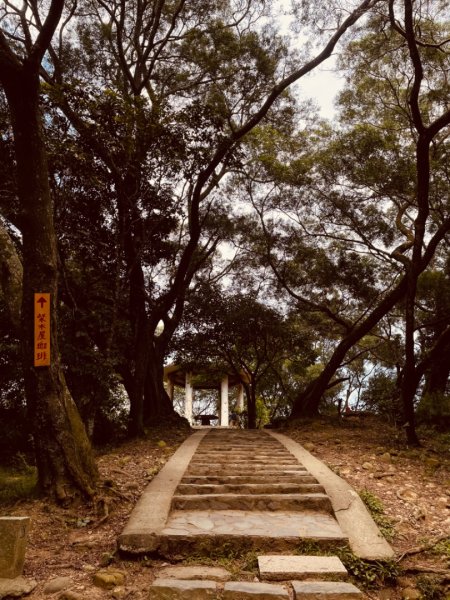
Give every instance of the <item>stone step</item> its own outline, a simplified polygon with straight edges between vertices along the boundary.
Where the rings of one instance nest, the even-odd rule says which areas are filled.
[[[218,593],[217,582],[206,580],[191,580],[164,578],[157,578],[149,588],[148,598],[151,600],[212,600],[216,598]]]
[[[258,563],[260,575],[262,579],[272,581],[279,581],[313,579],[328,579],[339,580],[346,579],[348,575],[346,568],[337,556],[303,556],[281,555],[266,555],[262,556],[258,556]]]
[[[225,583],[222,596],[223,600],[289,600],[289,593],[287,589],[280,585],[270,584],[258,582],[247,582],[234,581]]]
[[[199,445],[197,452],[206,452],[225,453],[229,454],[236,453],[244,453],[249,452],[266,454],[270,452],[282,453],[286,454],[286,453],[290,454],[289,450],[278,444],[259,444],[251,443],[243,445],[235,445],[227,443],[224,439],[223,445],[215,446],[210,446],[204,443]]]
[[[323,493],[309,493],[307,494],[254,494],[250,495],[238,494],[230,494],[178,495],[174,495],[172,499],[171,510],[215,510],[219,511],[223,510],[264,511],[297,511],[312,510],[332,513],[332,506],[329,497]]]
[[[162,578],[157,578],[149,588],[149,600],[215,600],[220,597],[223,600],[289,600],[289,592],[285,587],[280,585],[256,582],[242,582],[236,581],[219,584],[217,582],[208,580],[193,580]]]
[[[310,581],[306,582],[297,581],[293,581],[294,596],[295,600],[362,600],[363,596],[362,592],[352,584],[344,582],[318,582]]]
[[[220,546],[226,548],[227,552],[244,553],[250,551],[261,553],[289,553],[296,552],[303,542],[313,542],[323,549],[331,550],[346,544],[347,540],[334,517],[327,513],[312,511],[293,512],[285,511],[270,512],[266,511],[222,510],[218,511],[208,510],[196,510],[192,511],[172,511],[169,515],[166,525],[157,536],[158,553],[172,560],[180,560],[193,553],[207,557]]]
[[[194,465],[190,464],[184,473],[187,475],[217,475],[219,470],[220,475],[247,475],[252,476],[256,475],[263,476],[291,475],[296,474],[308,474],[305,468],[303,467],[292,468],[284,466],[280,466],[280,468],[271,467],[270,469],[256,466],[252,468],[245,465],[229,464],[218,469],[217,465]]]
[[[277,473],[269,477],[266,475],[230,475],[226,476],[210,475],[203,475],[183,476],[181,483],[186,484],[209,484],[213,485],[246,483],[250,484],[265,483],[288,483],[311,484],[317,484],[317,479],[310,475],[302,473],[298,474],[284,475]]]
[[[249,494],[267,494],[318,493],[325,493],[323,486],[315,483],[278,483],[262,482],[260,483],[242,483],[238,484],[234,483],[222,484],[191,484],[181,483],[176,490],[176,495],[213,494],[234,494],[238,493]]]
[[[241,456],[234,454],[230,456],[223,456],[225,455],[215,457],[208,454],[197,455],[192,458],[191,463],[200,463],[210,465],[213,459],[215,464],[230,463],[241,463],[245,462],[251,464],[259,463],[264,465],[272,463],[278,464],[295,465],[300,464],[296,458],[289,458],[289,456],[250,456]]]
[[[231,451],[221,450],[206,450],[199,448],[195,454],[195,456],[205,456],[210,457],[219,458],[223,456],[244,456],[244,457],[249,455],[249,450],[236,451],[236,450]],[[291,453],[285,450],[280,449],[280,450],[269,449],[267,450],[252,451],[252,457],[264,458],[269,458],[274,456],[278,457],[282,457],[295,458]]]
[[[219,461],[214,461],[214,466],[216,469],[227,468],[242,468],[255,469],[255,468],[268,470],[269,469],[284,469],[282,468],[296,469],[302,467],[297,461],[280,461],[274,460],[260,461],[244,459],[241,462],[234,457],[232,460],[223,459]],[[195,467],[212,467],[212,461],[204,459],[200,460],[197,459],[190,462],[190,466]]]

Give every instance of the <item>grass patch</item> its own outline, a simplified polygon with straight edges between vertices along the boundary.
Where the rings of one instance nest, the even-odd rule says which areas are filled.
[[[370,561],[362,559],[353,554],[347,547],[341,547],[336,553],[350,574],[357,584],[366,589],[381,587],[394,583],[400,572],[398,565],[394,560],[386,561]]]
[[[420,576],[416,581],[417,587],[421,593],[423,598],[427,600],[443,600],[447,598],[446,593],[440,583],[436,578],[424,576]]]
[[[448,538],[437,543],[432,550],[433,554],[440,555],[445,557],[450,560],[450,535]]]
[[[367,489],[359,491],[359,495],[364,503],[381,532],[387,541],[392,541],[395,535],[395,529],[391,519],[385,515],[384,507],[380,499]]]
[[[37,469],[33,467],[29,467],[26,471],[9,470],[4,468],[0,468],[0,504],[9,504],[18,500],[27,498],[31,498],[36,495],[37,475]]]

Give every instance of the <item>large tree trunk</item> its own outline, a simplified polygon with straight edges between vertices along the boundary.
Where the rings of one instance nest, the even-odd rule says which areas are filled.
[[[437,395],[444,395],[447,389],[447,385],[450,373],[450,342],[442,350],[440,354],[438,355],[430,366],[425,376],[425,384],[423,390],[422,397]]]
[[[144,391],[148,360],[149,335],[146,302],[146,292],[145,279],[142,264],[143,228],[142,218],[136,205],[139,198],[139,174],[130,168],[122,179],[116,180],[122,245],[128,278],[129,294],[129,317],[133,343],[130,360],[131,379],[127,388],[130,404],[129,425],[128,429],[131,436],[139,436],[144,434]]]
[[[153,425],[170,422],[177,422],[189,425],[186,419],[178,414],[173,408],[173,404],[166,391],[163,384],[164,366],[164,353],[162,349],[158,347],[158,343],[154,341],[149,346],[149,357],[145,382],[144,399],[144,421],[146,425]]]
[[[2,78],[11,114],[17,166],[18,193],[23,211],[22,221],[23,251],[22,350],[27,403],[33,431],[40,488],[60,501],[66,501],[75,490],[89,497],[94,495],[98,474],[86,433],[75,404],[67,388],[60,363],[57,335],[57,288],[58,280],[56,238],[53,223],[53,213],[48,180],[48,172],[40,121],[38,67],[17,69]],[[34,367],[34,293],[51,293],[51,367]]]
[[[7,230],[0,221],[0,289],[8,314],[12,326],[17,333],[20,329],[21,317],[23,270],[22,263],[14,244]]]

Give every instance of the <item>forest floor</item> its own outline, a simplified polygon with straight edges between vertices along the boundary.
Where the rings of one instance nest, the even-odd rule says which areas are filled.
[[[399,431],[372,417],[353,418],[342,421],[324,420],[308,422],[282,432],[298,441],[352,485],[361,494],[374,511],[396,554],[396,560],[389,564],[369,564],[350,559],[351,571],[358,576],[357,585],[374,584],[366,590],[367,598],[373,600],[392,600],[422,598],[426,600],[450,599],[450,468],[449,435],[445,436],[422,432],[423,448],[408,450]],[[148,595],[148,587],[158,568],[167,563],[150,557],[136,561],[128,560],[116,554],[116,541],[144,488],[165,463],[188,434],[186,430],[153,430],[145,440],[129,442],[99,452],[97,459],[104,486],[97,506],[74,505],[69,508],[59,507],[38,497],[0,504],[0,515],[30,516],[32,521],[23,576],[38,581],[37,587],[28,597],[33,600],[60,598],[67,600],[145,599]],[[93,577],[101,568],[107,566],[122,570],[126,580],[107,592],[93,585]],[[219,559],[220,565],[227,567],[235,574],[244,571],[247,578],[256,574],[254,557],[247,556],[240,562],[231,557]],[[49,583],[60,577],[70,578],[60,585],[72,591],[50,593]],[[389,579],[398,570],[395,582]]]

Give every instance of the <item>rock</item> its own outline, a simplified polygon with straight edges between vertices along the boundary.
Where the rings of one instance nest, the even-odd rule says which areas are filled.
[[[124,587],[120,586],[115,588],[112,590],[111,595],[114,599],[119,600],[129,595],[129,591]]]
[[[125,572],[118,569],[104,569],[99,571],[94,575],[93,579],[94,585],[103,589],[107,589],[108,590],[123,585],[125,581]]]
[[[36,580],[26,579],[23,577],[17,577],[13,579],[0,579],[0,600],[4,598],[19,598],[32,592],[37,585]]]
[[[91,593],[86,596],[78,592],[77,592],[70,590],[66,590],[68,591],[64,591],[58,596],[58,600],[88,600],[88,596],[92,597]]]
[[[170,566],[160,570],[157,576],[164,579],[167,578],[171,578],[183,580],[206,580],[225,581],[229,580],[231,576],[229,571],[224,568],[220,567],[194,566]]]
[[[391,454],[388,452],[384,452],[379,458],[380,461],[384,463],[391,463],[392,459]]]
[[[82,570],[86,572],[92,572],[96,570],[96,567],[92,565],[88,564],[84,564],[83,566],[82,564]]]
[[[66,577],[60,576],[62,577],[57,577],[50,580],[46,583],[43,590],[44,594],[52,594],[66,589],[74,583],[70,577]]]
[[[425,520],[427,517],[427,512],[423,506],[416,506],[414,509],[413,514],[414,518],[416,518],[418,520]]]
[[[368,462],[364,462],[362,465],[362,468],[366,470],[372,470],[374,469],[374,465],[372,463]]]
[[[402,600],[419,600],[423,597],[422,596],[419,590],[412,588],[409,587],[402,590]]]
[[[412,490],[407,488],[402,488],[398,490],[397,490],[396,494],[399,499],[410,502],[414,502],[418,498],[418,494]]]
[[[82,532],[84,533],[76,533],[73,535],[71,537],[70,543],[75,546],[77,550],[83,551],[91,549],[102,543],[102,539],[100,534],[89,534]]]
[[[436,502],[437,507],[441,508],[442,509],[448,508],[450,505],[450,501],[448,497],[439,497]]]
[[[128,482],[124,487],[125,490],[130,491],[138,491],[139,489],[139,484],[136,482]],[[148,477],[147,473],[145,476]]]
[[[114,560],[114,555],[110,553],[106,552],[104,553],[103,553],[100,559],[100,566],[103,567],[108,567]]]
[[[303,444],[303,446],[306,450],[310,452],[314,450],[315,448],[315,444],[311,442],[307,442]]]

